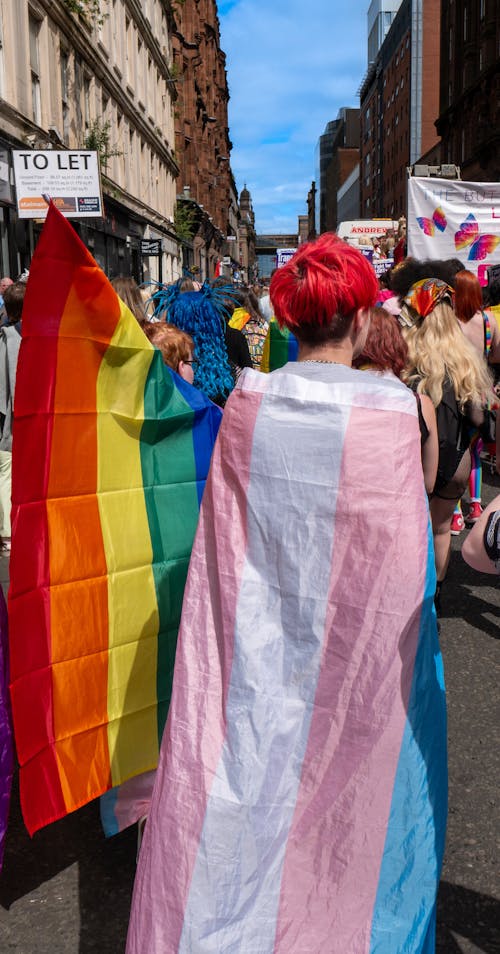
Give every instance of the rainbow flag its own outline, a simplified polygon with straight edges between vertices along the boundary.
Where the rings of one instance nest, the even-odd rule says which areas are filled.
[[[447,794],[445,693],[434,606],[435,576],[433,547],[420,456],[420,440],[415,397],[402,383],[344,367],[294,363],[268,376],[246,369],[227,403],[204,498],[186,588],[170,712],[136,879],[127,954],[217,954],[224,951],[258,954],[403,954],[433,954],[435,905],[444,845]]]
[[[297,360],[298,352],[298,343],[296,337],[286,327],[280,328],[279,324],[276,318],[272,317],[270,321],[266,339],[264,345],[263,355],[260,370],[267,373],[275,370],[283,366],[288,362]]]
[[[6,834],[8,823],[11,789],[14,764],[13,739],[10,704],[8,687],[9,681],[8,634],[8,627],[7,608],[2,590],[0,586],[0,873],[2,869]]]
[[[176,642],[184,586],[201,500],[221,413],[210,401],[168,369],[65,218],[51,206],[31,267],[23,315],[23,337],[17,374],[13,452],[13,535],[9,600],[12,701],[24,820],[31,833],[130,778],[155,768],[169,703]]]

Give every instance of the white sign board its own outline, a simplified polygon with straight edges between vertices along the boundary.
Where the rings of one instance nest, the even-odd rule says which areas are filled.
[[[411,177],[408,181],[408,216],[407,227],[408,255],[418,259],[442,259],[457,258],[463,262],[465,268],[475,273],[484,286],[487,282],[487,270],[492,266],[500,263],[500,183],[491,182],[477,183],[453,180]]]
[[[18,212],[19,218],[45,218],[48,207],[43,195],[51,199],[62,214],[69,218],[102,217],[102,200],[97,152],[85,150],[20,150],[13,152],[14,169]]]
[[[278,248],[276,251],[276,263],[278,268],[286,264],[293,256],[297,250],[296,248]]]

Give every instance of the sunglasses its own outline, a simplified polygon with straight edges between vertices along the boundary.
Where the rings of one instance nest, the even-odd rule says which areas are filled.
[[[182,363],[191,365],[195,370],[199,365],[200,364],[199,359],[195,358],[191,358],[193,359],[186,360]]]

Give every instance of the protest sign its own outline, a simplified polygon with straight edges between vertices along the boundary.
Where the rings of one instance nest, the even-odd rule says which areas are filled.
[[[408,255],[418,259],[440,259],[459,258],[463,263],[465,268],[476,273],[482,285],[487,283],[488,268],[500,263],[500,183],[488,182],[476,183],[453,180],[411,177],[408,181]]]
[[[276,264],[278,268],[286,264],[293,256],[297,250],[296,248],[278,248],[276,251]]]

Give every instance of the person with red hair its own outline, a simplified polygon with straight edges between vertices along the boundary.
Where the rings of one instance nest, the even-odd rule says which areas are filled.
[[[169,717],[162,740],[158,772],[138,864],[126,954],[163,954],[174,951],[305,952],[339,954],[370,949],[392,954],[408,951],[434,952],[435,908],[446,826],[446,728],[445,697],[433,599],[436,581],[420,452],[417,406],[412,392],[398,379],[352,369],[352,359],[363,350],[378,289],[374,270],[361,253],[329,233],[302,247],[272,278],[270,293],[276,319],[298,339],[298,359],[266,375],[252,368],[244,369],[227,401],[204,493],[183,604]]]
[[[464,334],[480,355],[484,356],[485,360],[492,364],[500,364],[500,328],[496,322],[491,320],[487,312],[483,308],[483,298],[481,286],[476,275],[466,268],[456,273],[455,280],[454,309]],[[471,470],[469,481],[470,506],[464,520],[462,512],[461,501],[459,501],[452,517],[451,533],[456,536],[462,531],[465,525],[472,527],[482,514],[481,498],[482,494],[482,471],[481,454],[483,447],[483,441],[479,432],[475,430],[471,435],[470,451],[471,455]]]
[[[277,321],[294,333],[299,342],[299,361],[339,359],[331,363],[351,364],[354,351],[358,352],[364,343],[368,331],[370,316],[369,310],[375,302],[378,292],[378,283],[373,269],[357,250],[325,233],[317,241],[303,244],[287,265],[275,271],[270,284],[270,295]]]

